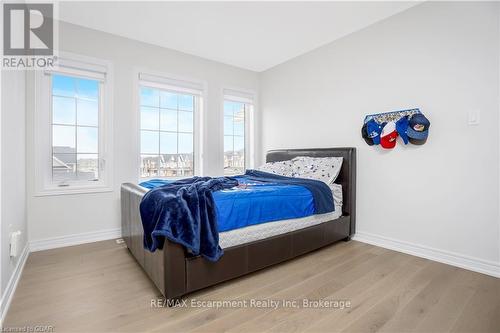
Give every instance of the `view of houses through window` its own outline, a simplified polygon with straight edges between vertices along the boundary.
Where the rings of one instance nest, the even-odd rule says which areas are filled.
[[[57,74],[52,76],[52,91],[51,95],[52,107],[52,180],[62,184],[69,181],[97,181],[99,177],[99,147],[98,143],[99,129],[99,110],[100,106],[99,81],[95,80]]]
[[[140,174],[141,178],[156,177],[189,177],[194,175],[194,116],[196,99],[194,95],[179,93],[151,87],[140,87],[140,151],[141,157]]]
[[[245,170],[245,120],[246,114],[251,105],[246,103],[228,100],[224,100],[224,174],[229,175],[242,174]]]

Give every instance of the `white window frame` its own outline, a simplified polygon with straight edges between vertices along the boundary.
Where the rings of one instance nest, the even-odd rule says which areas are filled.
[[[34,170],[35,196],[107,192],[113,190],[112,172],[113,168],[112,144],[113,134],[113,105],[112,100],[113,86],[113,72],[112,65],[109,61],[68,53],[61,53],[56,66],[53,70],[37,71],[35,76],[34,134]],[[99,86],[100,100],[100,106],[98,130],[98,151],[99,181],[70,181],[62,183],[55,183],[52,179],[52,84],[52,74],[59,74],[98,80],[102,82]]]
[[[222,133],[221,138],[222,164],[224,160],[224,102],[227,101],[241,102],[253,106],[249,109],[245,109],[245,170],[255,168],[255,117],[257,105],[257,96],[256,91],[231,87],[223,87],[222,90],[221,113],[221,131]],[[222,173],[224,176],[224,164],[222,167]]]
[[[166,90],[175,93],[183,93],[195,95],[194,110],[193,140],[194,160],[194,176],[204,176],[204,170],[203,155],[204,147],[203,140],[204,136],[203,129],[204,115],[207,98],[207,83],[198,79],[187,78],[165,73],[152,72],[144,69],[135,69],[134,96],[134,103],[136,112],[137,158],[136,162],[137,178],[139,182],[143,182],[153,179],[166,179],[173,180],[186,178],[181,176],[175,177],[163,177],[159,176],[145,177],[141,177],[141,124],[140,93],[141,87],[147,87],[157,89]]]

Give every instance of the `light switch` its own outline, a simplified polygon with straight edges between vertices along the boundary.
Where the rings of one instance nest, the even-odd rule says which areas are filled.
[[[480,123],[480,110],[470,110],[468,114],[468,125],[479,125]]]

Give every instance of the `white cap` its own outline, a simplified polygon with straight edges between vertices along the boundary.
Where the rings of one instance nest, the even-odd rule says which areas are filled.
[[[390,121],[384,126],[381,133],[381,137],[386,136],[396,131],[396,124],[394,121]]]

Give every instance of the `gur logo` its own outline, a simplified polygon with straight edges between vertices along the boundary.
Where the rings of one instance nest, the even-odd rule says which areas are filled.
[[[53,56],[53,35],[54,31],[53,10],[53,4],[47,3],[9,3],[3,5],[3,20],[4,24],[3,43],[4,56]]]

